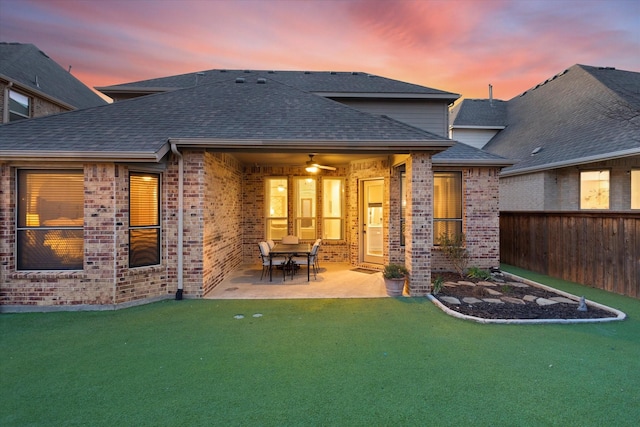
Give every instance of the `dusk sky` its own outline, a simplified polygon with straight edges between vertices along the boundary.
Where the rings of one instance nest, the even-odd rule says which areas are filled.
[[[238,69],[338,71],[361,71],[457,93],[467,98],[488,98],[488,85],[492,83],[494,97],[507,100],[575,64],[612,67],[640,72],[640,1],[634,0],[252,0],[0,0],[0,42],[33,43],[66,69],[70,65],[75,76],[89,87],[102,86],[217,68]]]

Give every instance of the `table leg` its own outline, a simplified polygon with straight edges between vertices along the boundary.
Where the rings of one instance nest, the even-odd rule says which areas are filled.
[[[307,265],[308,281],[310,281],[310,255],[311,254],[307,253]]]

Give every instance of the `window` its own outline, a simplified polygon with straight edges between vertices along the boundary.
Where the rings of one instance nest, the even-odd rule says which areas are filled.
[[[295,191],[294,226],[295,234],[301,239],[316,239],[316,182],[315,178],[294,178]]]
[[[137,267],[160,264],[160,175],[147,173],[131,173],[129,179],[129,267]]]
[[[267,178],[265,181],[265,205],[266,211],[265,215],[266,219],[266,239],[279,240],[283,237],[288,234],[288,185],[286,178]]]
[[[9,91],[9,122],[30,118],[30,98],[17,92],[13,91]]]
[[[323,239],[334,240],[340,240],[344,238],[344,225],[345,221],[344,214],[344,180],[340,178],[323,178],[323,200],[322,213],[323,223],[322,230]]]
[[[640,169],[631,170],[631,209],[640,209]]]
[[[434,172],[434,241],[436,245],[442,233],[448,233],[451,237],[462,233],[462,176],[461,172]]]
[[[84,180],[82,171],[18,170],[17,250],[17,270],[82,270],[84,254]]]
[[[609,209],[609,170],[599,170],[597,171],[584,171],[580,173],[580,209]]]

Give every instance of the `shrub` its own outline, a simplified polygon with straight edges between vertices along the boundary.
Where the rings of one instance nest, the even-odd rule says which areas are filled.
[[[471,278],[483,280],[490,280],[492,277],[490,272],[488,271],[475,266],[471,266],[467,272],[467,276]]]
[[[466,245],[466,241],[464,233],[454,234],[452,235],[447,232],[445,232],[440,235],[439,240],[440,246],[443,252],[452,265],[456,272],[463,278],[469,261],[470,256],[465,246]]]
[[[432,285],[432,289],[431,293],[436,296],[441,290],[443,286],[444,282],[444,280],[442,276],[438,276],[433,280]]]
[[[404,265],[391,263],[385,266],[383,273],[383,277],[389,279],[397,279],[406,277],[408,273],[407,269]]]

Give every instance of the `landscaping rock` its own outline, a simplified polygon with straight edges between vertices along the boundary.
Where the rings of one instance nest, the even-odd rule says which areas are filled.
[[[441,300],[448,303],[456,305],[460,305],[460,301],[456,298],[454,297],[442,296],[444,297],[440,297]]]
[[[526,304],[522,299],[510,297],[502,297],[501,299],[505,302],[506,302],[523,305]]]
[[[485,302],[495,304],[504,304],[504,302],[502,300],[494,298],[486,298],[482,300]]]
[[[475,304],[480,303],[483,301],[474,297],[465,297],[464,299],[463,297],[463,302],[467,304]]]
[[[565,297],[551,297],[550,300],[556,301],[561,303],[578,304],[578,301]]]
[[[546,306],[556,304],[558,304],[558,301],[554,301],[549,299],[543,298],[537,298],[536,301],[537,304],[541,306]]]

